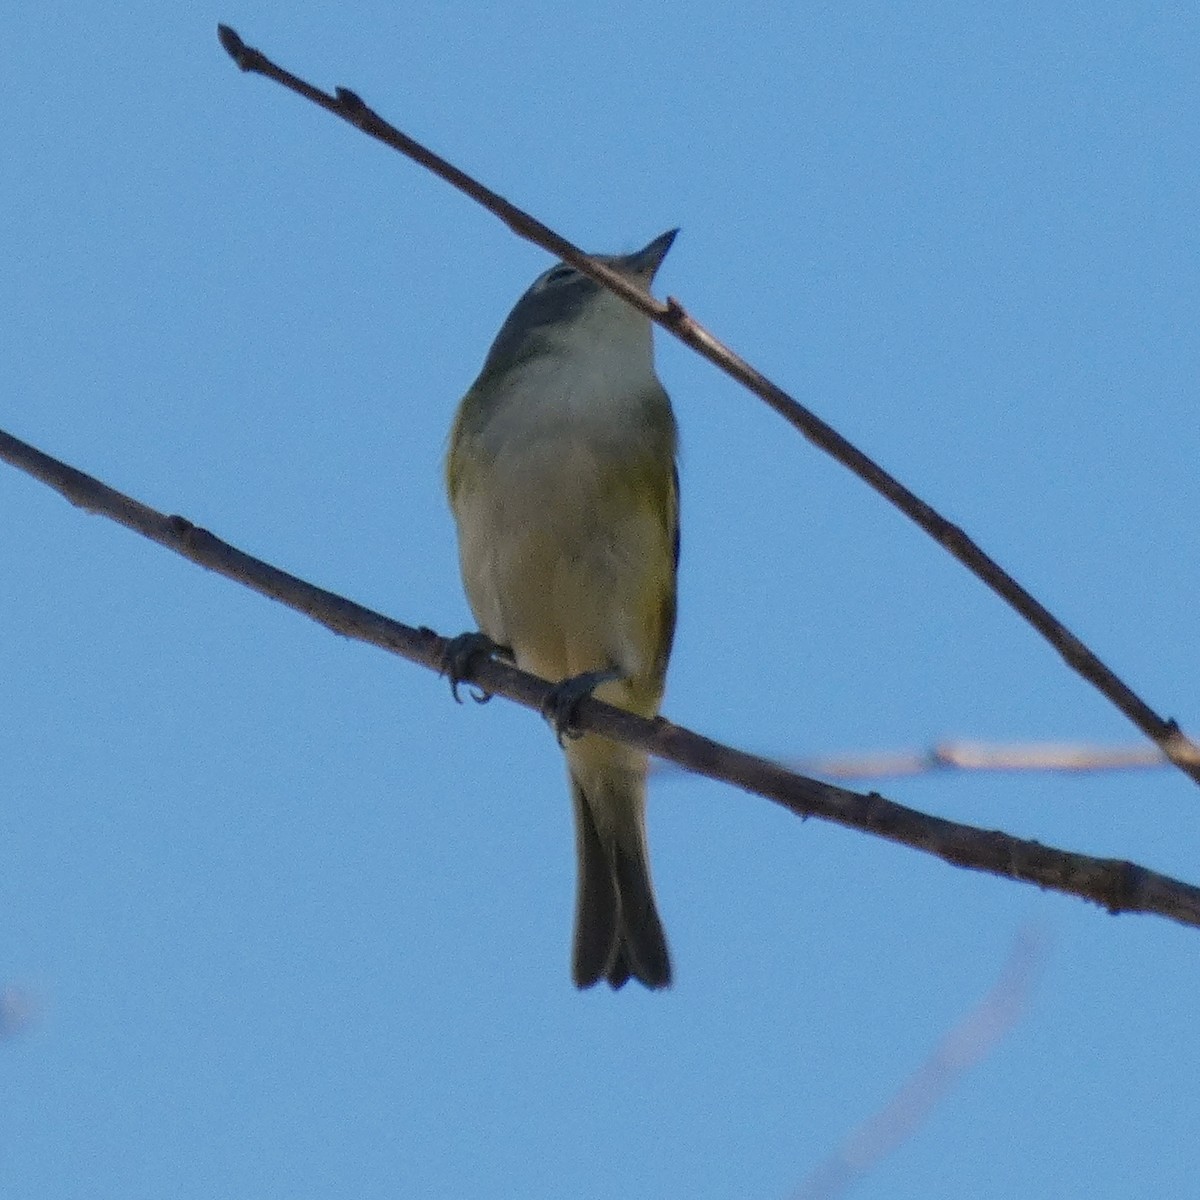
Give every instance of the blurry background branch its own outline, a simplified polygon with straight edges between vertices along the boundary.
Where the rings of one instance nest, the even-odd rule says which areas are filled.
[[[1200,928],[1200,889],[1124,860],[1096,858],[925,814],[885,799],[877,793],[860,794],[790,772],[778,764],[723,745],[660,718],[649,721],[589,697],[578,706],[576,726],[646,750],[687,769],[771,799],[801,817],[814,816],[929,853],[951,863],[1089,899],[1111,911],[1153,913]],[[385,649],[436,671],[440,669],[447,642],[431,630],[404,625],[246,554],[179,516],[167,516],[0,430],[0,457],[51,487],[77,506],[110,518],[202,566],[276,600],[337,632]],[[540,712],[552,685],[503,662],[483,659],[463,673],[466,681]]]
[[[223,48],[243,71],[260,74],[281,84],[413,160],[464,193],[505,222],[513,232],[572,264],[629,302],[765,402],[819,448],[831,455],[906,515],[1012,607],[1055,648],[1067,664],[1102,693],[1180,769],[1200,785],[1200,747],[1181,732],[1175,720],[1162,718],[1094,653],[957,526],[953,525],[846,439],[704,329],[671,297],[664,303],[639,290],[554,231],[384,120],[349,89],[339,87],[330,95],[279,66],[256,49],[247,46],[231,27],[219,24],[218,35]]]
[[[844,1193],[913,1134],[934,1107],[959,1082],[966,1071],[987,1056],[1016,1023],[1026,1009],[1040,963],[1041,941],[1032,930],[1025,930],[1016,940],[998,980],[981,1002],[950,1029],[927,1058],[900,1087],[888,1103],[857,1128],[835,1152],[811,1172],[792,1200],[829,1200]]]
[[[31,992],[16,985],[7,985],[0,988],[0,1041],[12,1038],[24,1033],[34,1024],[39,1012],[39,1006]]]
[[[779,759],[782,764],[800,774],[845,781],[896,778],[954,772],[1055,773],[1096,773],[1129,770],[1160,769],[1170,765],[1170,760],[1154,745],[1103,746],[1083,743],[993,743],[945,740],[925,749],[850,752]],[[662,764],[660,772],[667,775],[676,769]]]

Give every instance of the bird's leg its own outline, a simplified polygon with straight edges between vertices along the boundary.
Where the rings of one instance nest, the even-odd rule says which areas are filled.
[[[440,673],[449,678],[453,699],[460,704],[459,688],[476,658],[499,656],[512,660],[513,656],[511,649],[500,645],[481,632],[467,632],[450,639],[442,656]],[[474,685],[469,691],[470,697],[478,703],[486,703],[492,695]]]
[[[621,671],[612,668],[582,673],[565,679],[554,685],[542,705],[542,714],[552,727],[561,746],[565,738],[574,738],[580,736],[580,732],[572,727],[577,705],[586,697],[591,696],[595,689],[602,684],[624,678]]]

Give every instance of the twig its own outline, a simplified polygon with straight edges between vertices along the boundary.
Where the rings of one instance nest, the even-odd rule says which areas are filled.
[[[849,1189],[887,1155],[908,1139],[930,1112],[970,1067],[981,1061],[1013,1027],[1025,1009],[1037,969],[1040,947],[1032,931],[1027,931],[1017,939],[999,979],[981,1003],[954,1026],[882,1109],[857,1128],[838,1150],[812,1172],[794,1196],[794,1200],[832,1200]]]
[[[561,236],[381,118],[352,91],[338,87],[331,96],[278,66],[256,49],[247,46],[231,27],[218,25],[219,41],[240,69],[272,79],[417,162],[498,216],[513,232],[565,260],[612,290],[764,401],[819,448],[840,462],[917,524],[1014,609],[1054,647],[1070,667],[1096,687],[1180,769],[1200,785],[1200,748],[1183,734],[1176,721],[1159,716],[1095,654],[959,528],[952,524],[856,447],[708,332],[673,297],[662,303],[643,292]]]
[[[1113,912],[1147,912],[1200,928],[1200,889],[1126,861],[1091,857],[928,815],[890,801],[876,793],[860,794],[797,775],[772,762],[728,747],[660,718],[649,721],[589,697],[577,707],[577,726],[647,751],[701,774],[771,799],[801,817],[814,816],[932,854],[952,864],[1031,883],[1093,901]],[[404,625],[253,558],[180,516],[164,515],[0,430],[0,458],[47,484],[76,506],[110,518],[198,564],[276,600],[337,632],[381,648],[438,671],[448,642],[431,630]],[[484,659],[465,673],[466,682],[540,712],[552,685],[500,661]]]

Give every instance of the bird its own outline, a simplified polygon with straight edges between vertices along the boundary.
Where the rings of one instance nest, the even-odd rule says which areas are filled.
[[[652,991],[670,986],[673,968],[651,878],[645,818],[647,753],[570,727],[574,709],[587,694],[647,718],[659,713],[676,624],[679,541],[678,430],[672,406],[655,370],[651,321],[646,315],[568,263],[559,262],[538,276],[508,314],[454,417],[445,464],[446,488],[456,527],[462,582],[479,630],[450,640],[444,664],[454,686],[476,654],[498,654],[555,685],[544,708],[564,750],[574,815],[577,879],[571,966],[574,985],[583,990],[603,981],[618,990],[632,977]],[[671,229],[632,254],[595,256],[646,293],[678,232]]]

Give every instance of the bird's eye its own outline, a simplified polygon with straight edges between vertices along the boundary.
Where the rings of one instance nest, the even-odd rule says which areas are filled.
[[[550,271],[545,277],[543,281],[543,286],[554,286],[578,274],[575,269],[565,264],[561,264]]]

